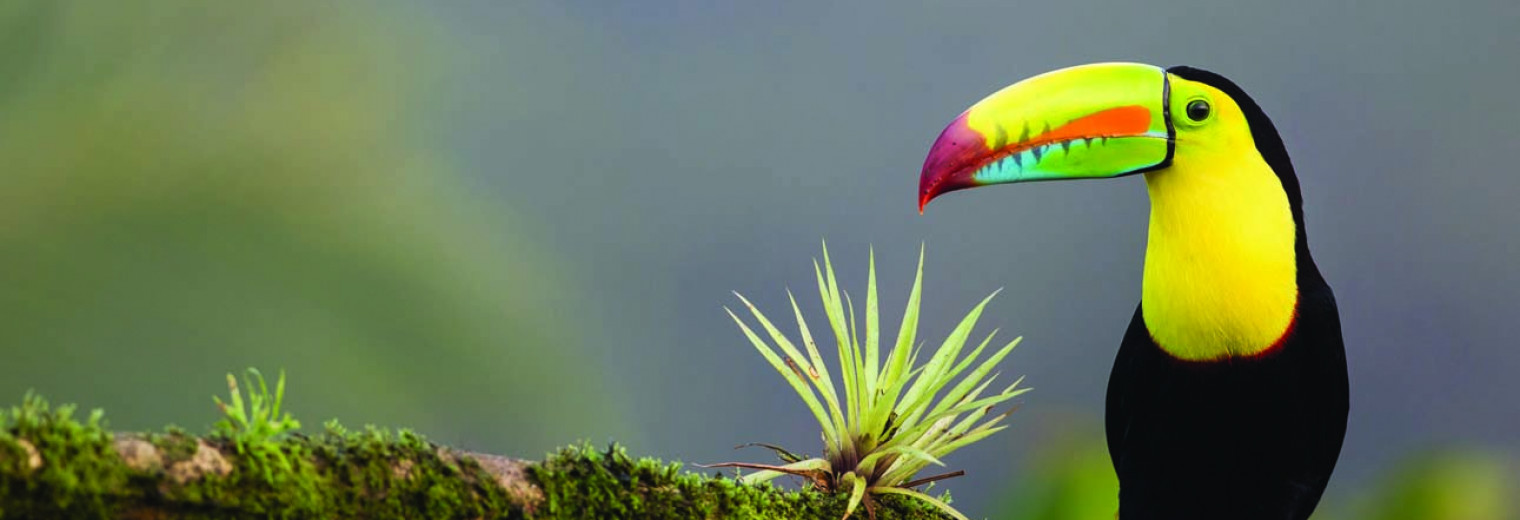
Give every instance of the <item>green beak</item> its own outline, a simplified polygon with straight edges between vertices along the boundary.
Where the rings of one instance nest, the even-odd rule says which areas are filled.
[[[1100,63],[1061,69],[1020,81],[976,103],[947,126],[931,149],[922,169],[919,192],[919,212],[936,196],[951,191],[994,184],[1050,180],[1117,177],[1167,167],[1172,159],[1174,134],[1168,112],[1169,85],[1166,70],[1151,65],[1128,63]]]

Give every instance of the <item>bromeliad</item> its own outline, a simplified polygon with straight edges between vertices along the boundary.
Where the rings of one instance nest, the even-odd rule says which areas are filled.
[[[756,349],[801,397],[822,428],[824,455],[808,459],[771,445],[786,464],[723,463],[706,467],[737,467],[761,470],[743,477],[746,482],[762,482],[787,474],[802,476],[823,492],[849,492],[846,519],[862,504],[872,512],[872,495],[898,494],[920,499],[959,519],[966,518],[946,503],[912,488],[962,474],[958,471],[919,479],[916,474],[931,464],[942,466],[941,457],[1006,428],[998,423],[1012,411],[993,414],[994,408],[1029,390],[1019,387],[1022,378],[989,395],[983,395],[997,377],[994,368],[1021,340],[1017,337],[977,363],[994,338],[996,329],[962,358],[975,324],[995,292],[973,308],[922,366],[917,364],[923,344],[916,344],[923,268],[923,251],[897,336],[883,359],[874,258],[871,254],[863,319],[859,323],[851,297],[840,289],[825,246],[823,267],[814,262],[819,293],[836,346],[840,365],[840,380],[837,387],[796,301],[788,291],[801,342],[801,350],[744,296],[735,293],[775,346],[767,342],[730,309],[729,313]]]

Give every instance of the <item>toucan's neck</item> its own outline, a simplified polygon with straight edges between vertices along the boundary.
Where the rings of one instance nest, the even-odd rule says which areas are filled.
[[[1144,272],[1142,304],[1145,323],[1156,343],[1173,357],[1193,362],[1259,355],[1274,346],[1289,331],[1294,320],[1298,298],[1296,253],[1297,227],[1289,199],[1279,179],[1258,153],[1221,153],[1181,158],[1169,168],[1145,174],[1152,207]]]

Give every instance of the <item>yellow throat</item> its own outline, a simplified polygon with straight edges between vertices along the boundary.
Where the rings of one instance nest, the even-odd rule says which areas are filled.
[[[1210,135],[1207,142],[1183,144],[1186,134],[1179,133],[1178,154],[1170,168],[1145,174],[1151,207],[1142,296],[1143,319],[1155,343],[1174,358],[1191,361],[1205,361],[1256,355],[1272,347],[1292,325],[1298,300],[1295,253],[1296,228],[1287,196],[1276,175],[1257,151],[1244,123],[1226,135]],[[1242,117],[1233,103],[1220,103],[1219,118]]]

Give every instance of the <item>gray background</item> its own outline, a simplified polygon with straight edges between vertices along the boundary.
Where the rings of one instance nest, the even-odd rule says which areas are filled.
[[[811,262],[826,238],[847,288],[862,293],[867,247],[877,251],[887,328],[894,331],[920,243],[927,245],[922,337],[940,339],[979,298],[1002,286],[982,325],[1026,337],[1002,367],[1031,385],[1009,430],[946,460],[971,475],[947,484],[972,517],[993,515],[1054,441],[1100,432],[1107,371],[1139,295],[1148,205],[1141,178],[1006,186],[947,196],[919,217],[914,195],[924,153],[946,123],[985,94],[1025,77],[1074,64],[1117,60],[1204,67],[1232,78],[1254,96],[1278,125],[1301,178],[1311,248],[1340,301],[1353,387],[1350,433],[1328,500],[1343,504],[1412,454],[1433,446],[1476,446],[1511,465],[1520,449],[1520,354],[1516,338],[1520,301],[1520,179],[1512,165],[1520,131],[1520,2],[1130,2],[656,2],[538,1],[207,3],[186,0],[116,3],[21,0],[0,8],[0,355],[0,396],[10,404],[31,387],[56,400],[103,408],[115,429],[208,428],[225,372],[251,366],[291,374],[289,408],[312,430],[326,419],[414,428],[441,443],[532,458],[577,439],[624,442],[636,453],[695,462],[768,459],[762,451],[731,452],[735,444],[763,440],[817,453],[817,427],[789,387],[756,354],[721,310],[739,289],[772,314],[786,313],[784,287],[794,288],[818,323]]]

